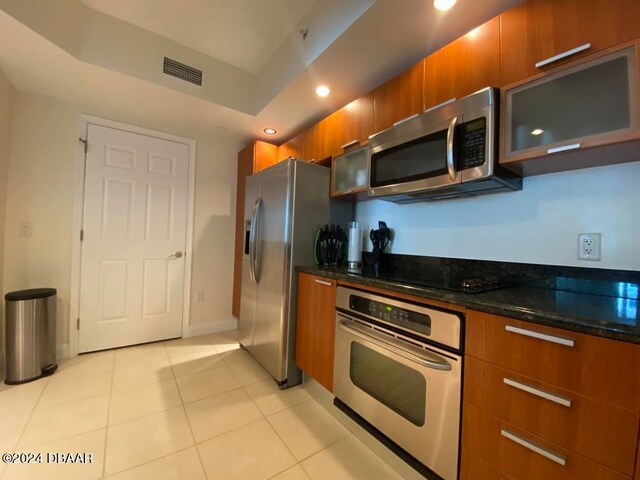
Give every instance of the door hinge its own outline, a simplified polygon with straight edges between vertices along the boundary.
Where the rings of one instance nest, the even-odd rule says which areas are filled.
[[[87,154],[88,150],[88,140],[84,139],[80,137],[79,140],[81,142],[84,144],[84,151],[85,155]]]
[[[80,318],[77,318],[77,330],[81,329],[80,328]]]
[[[81,229],[80,234],[80,241],[82,242],[84,238],[84,231],[85,230]]]

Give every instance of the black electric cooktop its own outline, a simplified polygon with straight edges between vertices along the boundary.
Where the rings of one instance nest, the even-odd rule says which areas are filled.
[[[479,276],[469,277],[457,276],[435,277],[422,277],[415,275],[401,275],[396,273],[380,271],[378,272],[366,268],[364,269],[350,269],[349,273],[377,279],[428,288],[441,289],[458,292],[469,293],[482,293],[508,287],[513,286],[513,282],[507,280],[496,276]]]

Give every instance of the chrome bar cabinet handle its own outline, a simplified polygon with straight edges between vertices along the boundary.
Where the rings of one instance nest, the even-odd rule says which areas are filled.
[[[522,437],[508,430],[502,429],[500,433],[506,438],[556,463],[562,466],[566,466],[566,457]]]
[[[578,53],[582,52],[591,48],[591,43],[586,43],[584,44],[564,52],[548,58],[538,62],[535,65],[536,68],[540,68],[560,60],[574,55]]]
[[[508,377],[502,378],[505,384],[520,390],[561,405],[567,407],[571,407],[572,403],[572,400],[568,398],[554,394]]]
[[[561,345],[570,347],[574,347],[575,343],[573,339],[561,337],[557,336],[534,331],[510,325],[506,325],[505,328],[506,331],[517,334]]]

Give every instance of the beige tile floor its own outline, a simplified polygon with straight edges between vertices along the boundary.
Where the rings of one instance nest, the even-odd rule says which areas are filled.
[[[0,386],[0,452],[51,452],[92,453],[92,464],[0,464],[0,479],[108,479],[252,480],[399,479],[403,478],[359,439],[345,421],[339,421],[300,385],[280,392],[273,380],[248,354],[237,347],[236,332],[225,332],[207,336],[163,342],[85,355],[61,362],[59,370],[54,376],[19,386]]]

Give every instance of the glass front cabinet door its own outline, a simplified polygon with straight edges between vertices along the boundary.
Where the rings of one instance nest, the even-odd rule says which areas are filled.
[[[332,167],[331,195],[335,197],[365,191],[368,178],[368,165],[367,161],[368,147],[363,147],[346,153],[340,156],[334,157]]]
[[[638,69],[638,42],[614,50],[592,55],[581,60],[553,70],[528,82],[503,89],[502,110],[501,163],[509,167],[510,163],[611,144],[616,144],[640,138],[640,107],[638,95],[639,80]]]

